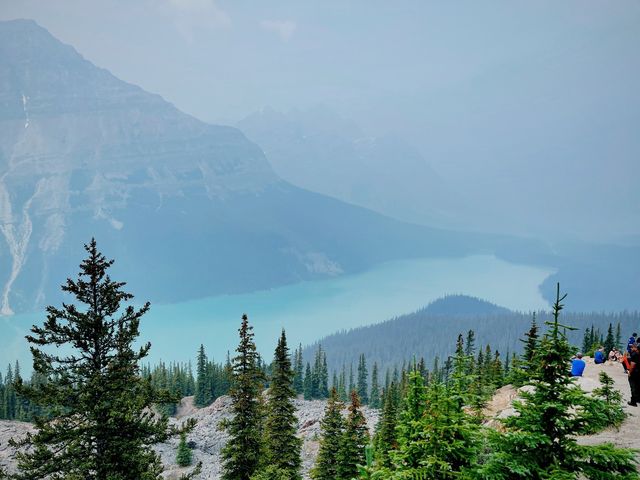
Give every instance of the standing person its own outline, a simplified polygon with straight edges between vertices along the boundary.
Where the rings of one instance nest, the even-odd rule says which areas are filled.
[[[600,346],[594,355],[594,363],[597,364],[602,364],[605,362],[605,358],[604,347]]]
[[[576,377],[582,377],[586,364],[582,357],[583,357],[582,353],[577,353],[576,358],[572,359],[571,370],[571,376]]]
[[[637,333],[633,333],[631,337],[629,338],[627,346],[627,351],[630,355],[631,353],[631,346],[637,342]]]
[[[631,398],[627,405],[636,407],[639,399],[640,401],[640,355],[637,342],[631,346],[631,353],[629,359],[628,375],[629,385],[630,383]]]

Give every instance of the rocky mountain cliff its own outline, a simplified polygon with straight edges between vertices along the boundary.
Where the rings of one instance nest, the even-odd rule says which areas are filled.
[[[58,297],[58,282],[74,272],[83,246],[93,235],[108,255],[117,259],[117,276],[128,280],[131,291],[151,301],[174,301],[213,294],[243,292],[362,269],[381,261],[415,256],[468,253],[474,238],[405,224],[338,201],[291,186],[274,173],[261,150],[234,128],[209,125],[181,112],[160,97],[122,81],[87,61],[71,47],[63,44],[31,20],[0,21],[0,314],[38,309]]]

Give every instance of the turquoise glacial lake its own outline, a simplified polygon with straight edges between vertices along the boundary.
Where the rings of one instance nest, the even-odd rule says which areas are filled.
[[[261,353],[269,360],[281,329],[285,327],[290,345],[307,344],[334,332],[379,322],[414,311],[447,294],[464,294],[478,297],[514,310],[525,311],[548,309],[549,305],[543,298],[538,287],[553,269],[512,264],[491,256],[470,256],[456,259],[423,259],[389,262],[362,273],[341,276],[319,281],[307,282],[247,294],[217,296],[172,304],[154,305],[141,321],[141,339],[152,343],[149,361],[192,361],[200,344],[204,344],[209,357],[222,362],[228,350],[233,351],[237,343],[237,332],[242,314],[246,312],[254,329],[256,342]],[[8,363],[19,359],[25,371],[30,371],[30,353],[24,337],[33,323],[42,324],[46,315],[35,313],[0,318],[0,368],[3,373]]]

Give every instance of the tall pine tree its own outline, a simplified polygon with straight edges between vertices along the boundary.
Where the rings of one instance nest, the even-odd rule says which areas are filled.
[[[357,389],[358,395],[362,404],[365,405],[369,403],[368,390],[368,371],[367,369],[365,355],[361,354],[359,358],[358,371],[357,385]]]
[[[342,480],[350,480],[358,475],[358,465],[363,465],[365,462],[365,448],[368,443],[368,431],[365,418],[360,409],[360,401],[357,392],[351,391],[351,403],[349,407],[349,414],[346,420],[340,448],[338,454],[337,479]]]
[[[335,480],[339,478],[338,473],[338,456],[342,443],[344,428],[344,420],[341,413],[343,405],[340,401],[337,390],[332,388],[321,424],[321,433],[320,446],[315,465],[311,472],[311,478],[315,480]]]
[[[372,373],[371,391],[370,396],[369,403],[372,408],[380,409],[381,405],[380,391],[379,384],[378,373],[378,369],[377,362],[374,362]]]
[[[210,374],[207,363],[207,358],[205,352],[204,345],[201,344],[198,353],[196,371],[196,389],[194,401],[194,405],[201,407],[206,406],[210,400],[209,389],[210,391],[210,382],[209,378]]]
[[[249,480],[258,468],[262,452],[262,438],[264,418],[264,407],[261,400],[261,393],[264,379],[260,364],[259,358],[253,338],[253,327],[249,325],[247,314],[242,316],[242,322],[239,331],[240,341],[236,350],[237,354],[232,363],[233,375],[232,386],[230,392],[233,417],[224,425],[230,437],[222,452],[224,480]]]
[[[291,362],[287,345],[285,331],[283,330],[275,351],[272,377],[268,394],[267,415],[265,425],[265,448],[264,461],[267,465],[287,474],[287,478],[293,480],[301,479],[300,471],[301,465],[300,451],[301,447],[301,440],[296,436],[297,428],[297,419],[295,415],[293,380],[294,373],[291,367]]]
[[[166,439],[169,433],[166,417],[159,418],[150,413],[153,405],[167,400],[140,376],[139,363],[149,352],[150,343],[134,350],[133,345],[139,334],[140,319],[149,309],[148,302],[139,309],[121,304],[132,299],[132,295],[123,291],[124,283],[112,281],[107,272],[114,262],[100,254],[93,239],[85,248],[88,256],[82,263],[76,280],[68,279],[62,290],[74,296],[78,304],[64,303],[62,308],[47,306],[47,318],[43,326],[33,326],[27,339],[31,345],[34,371],[48,381],[34,384],[18,384],[19,394],[36,404],[45,407],[50,415],[35,418],[36,433],[30,434],[18,445],[32,447],[17,454],[20,472],[15,478],[26,479],[55,478],[79,478],[91,480],[158,479],[163,468],[151,446]],[[56,351],[50,347],[64,347]]]

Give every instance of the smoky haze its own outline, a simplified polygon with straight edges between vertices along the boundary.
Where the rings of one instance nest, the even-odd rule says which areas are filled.
[[[119,77],[160,95],[188,113],[209,123],[237,125],[262,148],[280,176],[297,184],[410,221],[462,229],[534,236],[547,239],[640,244],[640,93],[640,4],[634,1],[442,2],[250,2],[199,0],[105,0],[101,2],[4,0],[0,6],[0,19],[31,18],[93,62]],[[314,159],[305,176],[295,158]],[[275,112],[277,120],[260,121],[260,112]],[[340,157],[318,145],[338,145]],[[359,176],[367,179],[367,191],[354,183]],[[332,180],[332,173],[343,176],[338,187]],[[385,168],[394,180],[385,181]],[[311,145],[307,138],[321,139]]]

